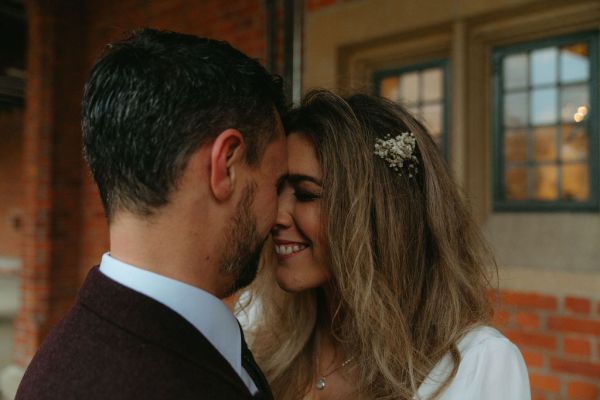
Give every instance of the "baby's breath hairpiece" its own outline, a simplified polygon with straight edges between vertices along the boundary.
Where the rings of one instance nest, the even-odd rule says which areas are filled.
[[[394,137],[389,134],[385,134],[385,139],[376,138],[374,154],[385,160],[388,165],[395,171],[401,175],[403,168],[407,165],[405,169],[408,173],[409,178],[414,177],[418,171],[418,160],[415,155],[416,143],[416,139],[413,133],[409,132],[404,132]]]

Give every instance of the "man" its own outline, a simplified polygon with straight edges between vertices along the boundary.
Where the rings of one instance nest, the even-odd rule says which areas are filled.
[[[83,151],[99,190],[109,223],[110,252],[103,256],[100,266],[92,268],[71,311],[50,334],[29,366],[17,394],[17,399],[228,399],[272,398],[268,385],[248,350],[236,319],[220,300],[250,283],[255,277],[260,249],[273,224],[277,210],[277,188],[287,169],[285,140],[279,116],[285,106],[280,81],[267,73],[258,63],[223,42],[179,34],[146,29],[110,47],[95,66],[86,86],[83,103]]]

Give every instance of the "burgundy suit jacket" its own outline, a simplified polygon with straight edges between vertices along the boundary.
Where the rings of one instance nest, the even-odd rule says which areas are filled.
[[[76,303],[66,316],[47,337],[30,364],[16,394],[16,400],[123,399],[139,399],[218,400],[253,399],[248,389],[230,365],[199,331],[178,314],[160,303],[111,280],[94,267],[89,273],[79,293]]]

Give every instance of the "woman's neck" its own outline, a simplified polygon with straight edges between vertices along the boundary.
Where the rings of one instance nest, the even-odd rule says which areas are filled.
[[[334,326],[335,325],[334,321],[339,321],[341,317],[340,301],[338,292],[330,285],[326,285],[317,289],[317,330],[331,336],[335,336],[333,333],[335,329]]]
[[[339,322],[343,316],[339,304],[339,296],[333,295],[334,291],[325,287],[317,290],[317,328],[315,333],[314,352],[315,359],[314,366],[315,370],[312,385],[312,398],[318,400],[328,400],[348,398],[346,395],[350,393],[351,385],[345,378],[348,367],[346,362],[350,355],[346,354],[340,341],[339,332],[337,328]],[[323,389],[317,389],[317,385],[320,379],[324,379],[325,385]]]

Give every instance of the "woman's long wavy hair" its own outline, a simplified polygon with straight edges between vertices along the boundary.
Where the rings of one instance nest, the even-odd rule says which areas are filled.
[[[474,223],[440,152],[423,125],[400,105],[376,96],[357,94],[344,98],[322,89],[308,94],[299,107],[291,111],[285,120],[286,132],[306,134],[314,143],[324,179],[321,206],[323,230],[328,248],[328,261],[333,277],[328,285],[334,293],[333,304],[323,305],[324,297],[317,288],[297,294],[286,293],[275,285],[272,246],[265,246],[261,272],[245,299],[258,305],[250,330],[253,352],[271,384],[275,398],[279,400],[303,399],[313,384],[315,364],[315,337],[320,328],[321,310],[327,310],[332,331],[344,354],[354,356],[351,381],[358,399],[411,399],[429,372],[444,355],[450,354],[454,369],[434,397],[438,395],[456,373],[460,359],[457,343],[469,329],[489,321],[492,312],[487,293],[496,264],[478,228]],[[389,134],[393,137],[407,131],[414,133],[417,143],[418,173],[412,178],[406,173],[397,173],[374,153],[375,140]]]

